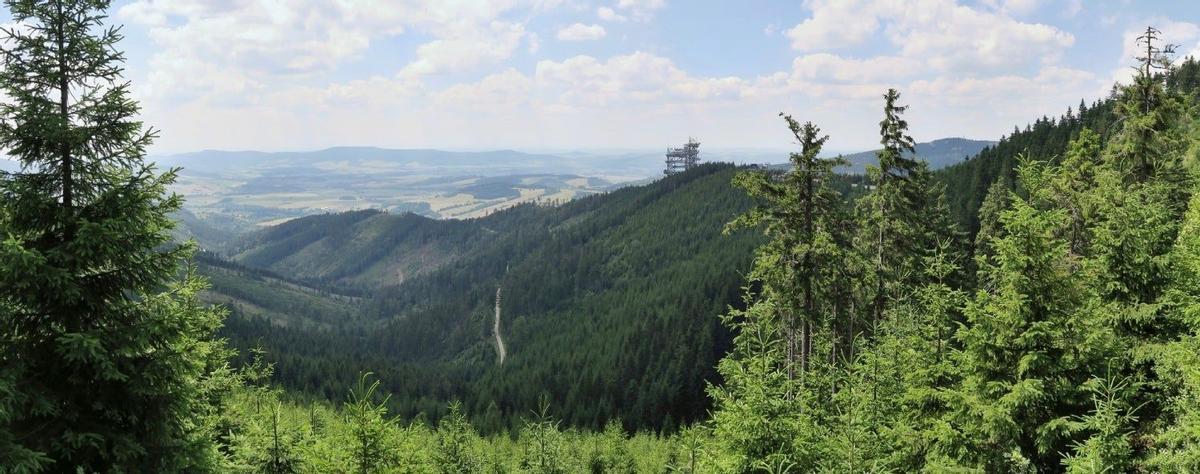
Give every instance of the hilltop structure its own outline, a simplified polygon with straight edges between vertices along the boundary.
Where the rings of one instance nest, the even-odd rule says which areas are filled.
[[[688,170],[694,168],[699,163],[699,152],[698,150],[700,143],[693,138],[689,138],[689,140],[682,148],[668,148],[666,155],[666,167],[664,174],[669,175]]]

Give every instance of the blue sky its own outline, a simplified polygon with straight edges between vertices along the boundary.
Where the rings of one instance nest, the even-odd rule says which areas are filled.
[[[993,139],[1036,117],[1061,114],[1067,106],[1105,95],[1113,81],[1127,77],[1134,31],[1154,23],[1185,53],[1200,54],[1200,1],[1104,2],[1021,0],[813,0],[809,1],[615,0],[122,0],[112,5],[112,22],[125,25],[128,70],[147,122],[163,130],[152,152],[167,153],[204,149],[300,150],[340,145],[466,149],[509,148],[532,150],[660,148],[696,135],[709,147],[783,149],[790,145],[778,111],[816,122],[833,136],[828,147],[839,152],[872,148],[884,89],[897,86],[912,107],[908,118],[919,141],[949,136]]]

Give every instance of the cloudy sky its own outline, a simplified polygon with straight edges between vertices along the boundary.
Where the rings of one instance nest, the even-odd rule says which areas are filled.
[[[1200,55],[1200,2],[1187,1],[879,0],[122,0],[114,2],[111,21],[126,26],[129,76],[143,105],[145,120],[163,131],[154,153],[215,149],[301,150],[340,145],[401,147],[555,149],[660,148],[696,135],[710,148],[786,148],[789,142],[778,111],[816,122],[833,136],[828,148],[840,151],[868,149],[874,144],[882,91],[897,86],[911,107],[910,120],[918,140],[955,136],[992,139],[1042,114],[1060,114],[1070,105],[1105,94],[1113,80],[1127,75],[1135,30],[1156,24],[1182,52]]]

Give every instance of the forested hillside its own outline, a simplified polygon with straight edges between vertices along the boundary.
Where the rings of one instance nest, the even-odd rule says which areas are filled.
[[[711,164],[644,186],[632,187],[555,206],[522,205],[478,220],[448,221],[367,211],[298,219],[256,234],[236,257],[239,264],[206,262],[213,288],[209,301],[233,304],[224,332],[242,352],[260,346],[276,367],[275,381],[291,389],[336,401],[352,384],[359,371],[375,371],[393,396],[391,407],[406,419],[423,412],[435,420],[446,410],[446,401],[457,398],[487,433],[511,427],[546,394],[556,401],[553,411],[573,426],[600,428],[618,416],[629,429],[669,429],[702,418],[710,404],[703,393],[706,382],[715,382],[715,362],[726,352],[729,335],[713,316],[735,302],[757,238],[748,231],[722,236],[723,224],[750,205],[729,183],[736,170],[728,165]],[[503,287],[502,335],[507,346],[507,360],[499,367],[492,334],[496,286]],[[322,314],[332,304],[339,309]]]
[[[979,230],[979,211],[990,186],[999,180],[1007,189],[1015,189],[1016,167],[1020,157],[1024,156],[1036,160],[1055,161],[1064,156],[1070,142],[1085,128],[1097,133],[1105,140],[1120,126],[1114,110],[1120,90],[1114,89],[1110,97],[1087,104],[1083,100],[1076,106],[1068,107],[1063,115],[1058,117],[1041,117],[1023,127],[1015,127],[1012,133],[1002,137],[997,144],[987,147],[969,160],[939,171],[938,176],[947,188],[946,194],[955,217],[972,235]],[[1200,62],[1190,57],[1179,62],[1164,79],[1165,87],[1173,93],[1194,99],[1200,92]]]
[[[270,270],[298,279],[317,283],[364,288],[378,288],[399,284],[410,278],[433,270],[474,248],[487,244],[500,229],[492,229],[486,224],[468,220],[436,220],[410,213],[390,214],[372,210],[365,210],[296,219],[250,235],[233,247],[234,260],[247,266]],[[508,225],[516,221],[491,218],[488,223],[494,226]]]

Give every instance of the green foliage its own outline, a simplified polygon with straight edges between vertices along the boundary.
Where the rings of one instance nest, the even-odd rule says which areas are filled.
[[[351,459],[356,471],[364,474],[383,471],[399,462],[393,441],[396,429],[394,421],[386,418],[386,402],[390,395],[379,401],[375,400],[380,383],[377,379],[368,385],[369,372],[360,375],[356,388],[350,392],[350,399],[345,409],[351,433]]]
[[[1010,470],[1014,453],[1038,469],[1052,468],[1070,440],[1069,414],[1081,413],[1088,396],[1081,386],[1092,378],[1092,370],[1114,355],[1114,340],[1096,316],[1102,311],[1085,268],[1069,253],[1069,243],[1057,235],[1067,219],[1064,210],[1038,210],[1036,200],[1016,199],[1000,218],[1005,235],[991,240],[995,255],[981,263],[982,289],[965,308],[965,327],[958,333],[964,347],[957,360],[964,373],[960,400],[954,418],[966,438],[979,443],[968,443],[962,456],[969,461],[989,470]],[[1036,185],[1046,180],[1046,167],[1028,161],[1018,172],[1022,183],[1035,197],[1042,189]]]
[[[0,465],[17,472],[64,471],[195,472],[219,469],[222,462],[213,438],[225,391],[240,378],[225,363],[229,354],[222,342],[211,339],[224,314],[199,302],[205,283],[186,262],[193,246],[171,244],[172,214],[180,209],[181,199],[166,190],[175,181],[175,169],[159,173],[142,158],[155,133],[134,118],[139,108],[121,77],[123,54],[115,48],[122,35],[104,23],[108,1],[57,1],[11,0],[4,2],[22,28],[6,29],[5,66],[0,79],[7,100],[0,108],[0,145],[23,165],[20,172],[0,174],[0,314],[4,329],[0,333]]]
[[[388,396],[377,392],[379,386],[364,374],[345,405],[336,408],[326,403],[305,403],[288,400],[287,393],[253,385],[234,390],[224,417],[223,451],[229,456],[228,472],[364,472],[395,473],[493,473],[660,472],[671,469],[670,460],[680,458],[683,440],[646,434],[627,435],[615,421],[599,434],[562,430],[560,422],[549,415],[548,401],[526,421],[520,432],[483,438],[467,423],[468,415],[460,411],[457,403],[450,405],[449,414],[434,428],[418,422],[404,427],[378,404]],[[712,465],[697,453],[693,472],[712,472],[701,467]],[[708,439],[702,435],[691,439],[696,453]]]
[[[472,440],[478,436],[462,411],[461,404],[457,402],[451,402],[448,415],[440,420],[437,430],[437,442],[438,450],[435,459],[439,472],[447,474],[462,473],[473,473],[481,471],[481,464],[478,458],[478,454],[472,451]]]
[[[1089,383],[1094,405],[1092,412],[1079,418],[1072,423],[1071,430],[1090,432],[1090,436],[1084,441],[1073,446],[1074,452],[1066,456],[1062,461],[1070,473],[1128,472],[1133,469],[1135,456],[1131,440],[1137,419],[1128,403],[1138,388],[1127,380],[1094,379]]]
[[[711,403],[704,394],[705,383],[718,380],[715,365],[729,345],[730,336],[713,315],[738,302],[738,287],[760,237],[746,231],[722,237],[723,224],[751,203],[729,183],[738,170],[730,165],[707,164],[644,186],[633,186],[555,206],[523,205],[482,218],[448,223],[415,216],[376,213],[317,216],[295,220],[255,237],[255,246],[232,263],[206,256],[200,263],[214,285],[207,300],[226,305],[231,312],[222,334],[241,351],[261,345],[277,368],[272,379],[287,389],[319,399],[339,400],[354,383],[357,371],[374,371],[391,394],[389,409],[405,420],[420,416],[435,423],[446,414],[448,401],[457,399],[478,429],[484,434],[519,430],[523,414],[535,409],[543,391],[557,401],[552,410],[568,426],[599,430],[618,417],[626,429],[673,430],[704,418]],[[333,255],[311,261],[312,266],[292,274],[286,265],[271,265],[272,270],[249,267],[258,260],[246,257],[294,239],[315,241],[279,261],[304,262],[310,252],[324,255],[337,240],[356,247],[361,240],[395,248],[398,256],[417,246],[427,250],[429,269],[422,273],[404,269],[402,282],[391,272],[386,289],[350,288],[321,262],[337,263]],[[497,365],[492,320],[497,285],[503,285],[503,336],[509,352],[504,365]],[[456,246],[451,259],[428,246],[445,244]],[[357,250],[346,248],[346,259],[354,261]]]
[[[195,246],[170,243],[180,197],[167,193],[176,170],[158,173],[141,159],[154,134],[132,118],[138,109],[120,78],[119,30],[103,27],[107,1],[6,1],[15,18],[28,28],[11,31],[0,82],[11,102],[0,107],[0,144],[21,161],[22,172],[0,174],[0,385],[0,464],[5,472],[355,472],[365,473],[902,472],[1190,472],[1200,468],[1200,195],[1196,193],[1200,136],[1195,105],[1200,65],[1191,59],[1176,68],[1150,45],[1142,73],[1108,99],[1057,120],[1044,118],[937,178],[915,152],[897,90],[887,90],[879,129],[882,147],[866,181],[832,174],[840,160],[819,158],[826,139],[815,125],[782,116],[799,146],[786,172],[708,164],[654,183],[554,206],[523,205],[475,220],[447,222],[367,211],[298,219],[237,243],[235,263],[207,253],[200,258],[212,288],[186,262]],[[502,287],[511,357],[496,364],[488,319],[494,287]],[[224,315],[201,300],[224,302],[235,316],[225,330],[250,365],[230,370],[225,343],[212,338]],[[973,268],[964,268],[964,240],[954,217],[975,231]],[[754,245],[760,243],[740,299],[736,287]],[[726,218],[736,216],[724,229],[754,228],[763,232],[719,237]],[[385,372],[387,384],[360,370],[368,367]],[[269,378],[294,391],[261,385]]]
[[[980,229],[980,207],[990,187],[998,181],[1015,187],[1015,171],[1020,156],[1041,161],[1050,161],[1064,157],[1071,142],[1086,128],[1098,134],[1101,142],[1107,142],[1113,133],[1121,128],[1119,124],[1120,119],[1115,112],[1118,99],[1114,96],[1088,104],[1082,101],[1076,108],[1070,108],[1060,117],[1042,117],[1002,138],[998,144],[985,149],[972,159],[939,171],[937,175],[946,186],[952,215],[972,235]],[[1200,60],[1188,57],[1166,74],[1165,80],[1170,93],[1194,102],[1200,90],[1196,77],[1200,77]]]
[[[1140,78],[1109,101],[1058,122],[1046,119],[942,177],[998,165],[1001,172],[986,177],[987,197],[975,220],[974,279],[963,277],[961,242],[947,200],[919,161],[903,161],[909,140],[894,90],[886,94],[879,167],[871,169],[872,190],[854,200],[856,216],[837,227],[839,235],[855,235],[853,248],[840,248],[837,277],[831,279],[818,267],[801,265],[784,272],[821,239],[811,234],[785,242],[789,222],[758,217],[802,215],[804,199],[783,200],[782,180],[742,183],[762,204],[746,223],[767,224],[770,241],[759,249],[744,310],[731,309],[723,319],[734,333],[734,348],[718,367],[726,383],[709,389],[717,407],[711,422],[718,463],[731,472],[916,472],[1087,472],[1190,471],[1196,469],[1197,337],[1199,271],[1194,204],[1188,206],[1195,184],[1188,166],[1198,141],[1190,99],[1168,78],[1200,67],[1189,60],[1177,72]],[[816,326],[814,347],[831,357],[813,364],[800,380],[788,377],[788,314],[804,296],[809,277],[823,285],[815,320],[851,323]],[[1118,120],[1101,135],[1088,127],[1106,123],[1114,110]],[[1013,143],[1038,143],[1039,148],[1010,153]],[[859,330],[837,331],[857,322]]]
[[[710,387],[709,392],[716,406],[713,416],[714,436],[723,452],[730,457],[730,469],[735,472],[750,472],[771,465],[791,465],[799,469],[816,466],[822,454],[816,441],[822,435],[812,414],[814,409],[813,392],[804,389],[797,379],[789,379],[785,368],[778,318],[770,300],[757,302],[745,311],[733,310],[723,318],[735,331],[734,347],[729,355],[721,361],[718,368],[724,380],[724,385]]]
[[[521,438],[526,441],[521,445],[522,453],[520,465],[524,471],[540,474],[557,474],[567,472],[564,460],[566,456],[564,436],[559,429],[559,422],[549,415],[549,399],[543,395],[538,409],[530,419],[526,420],[521,432]]]

